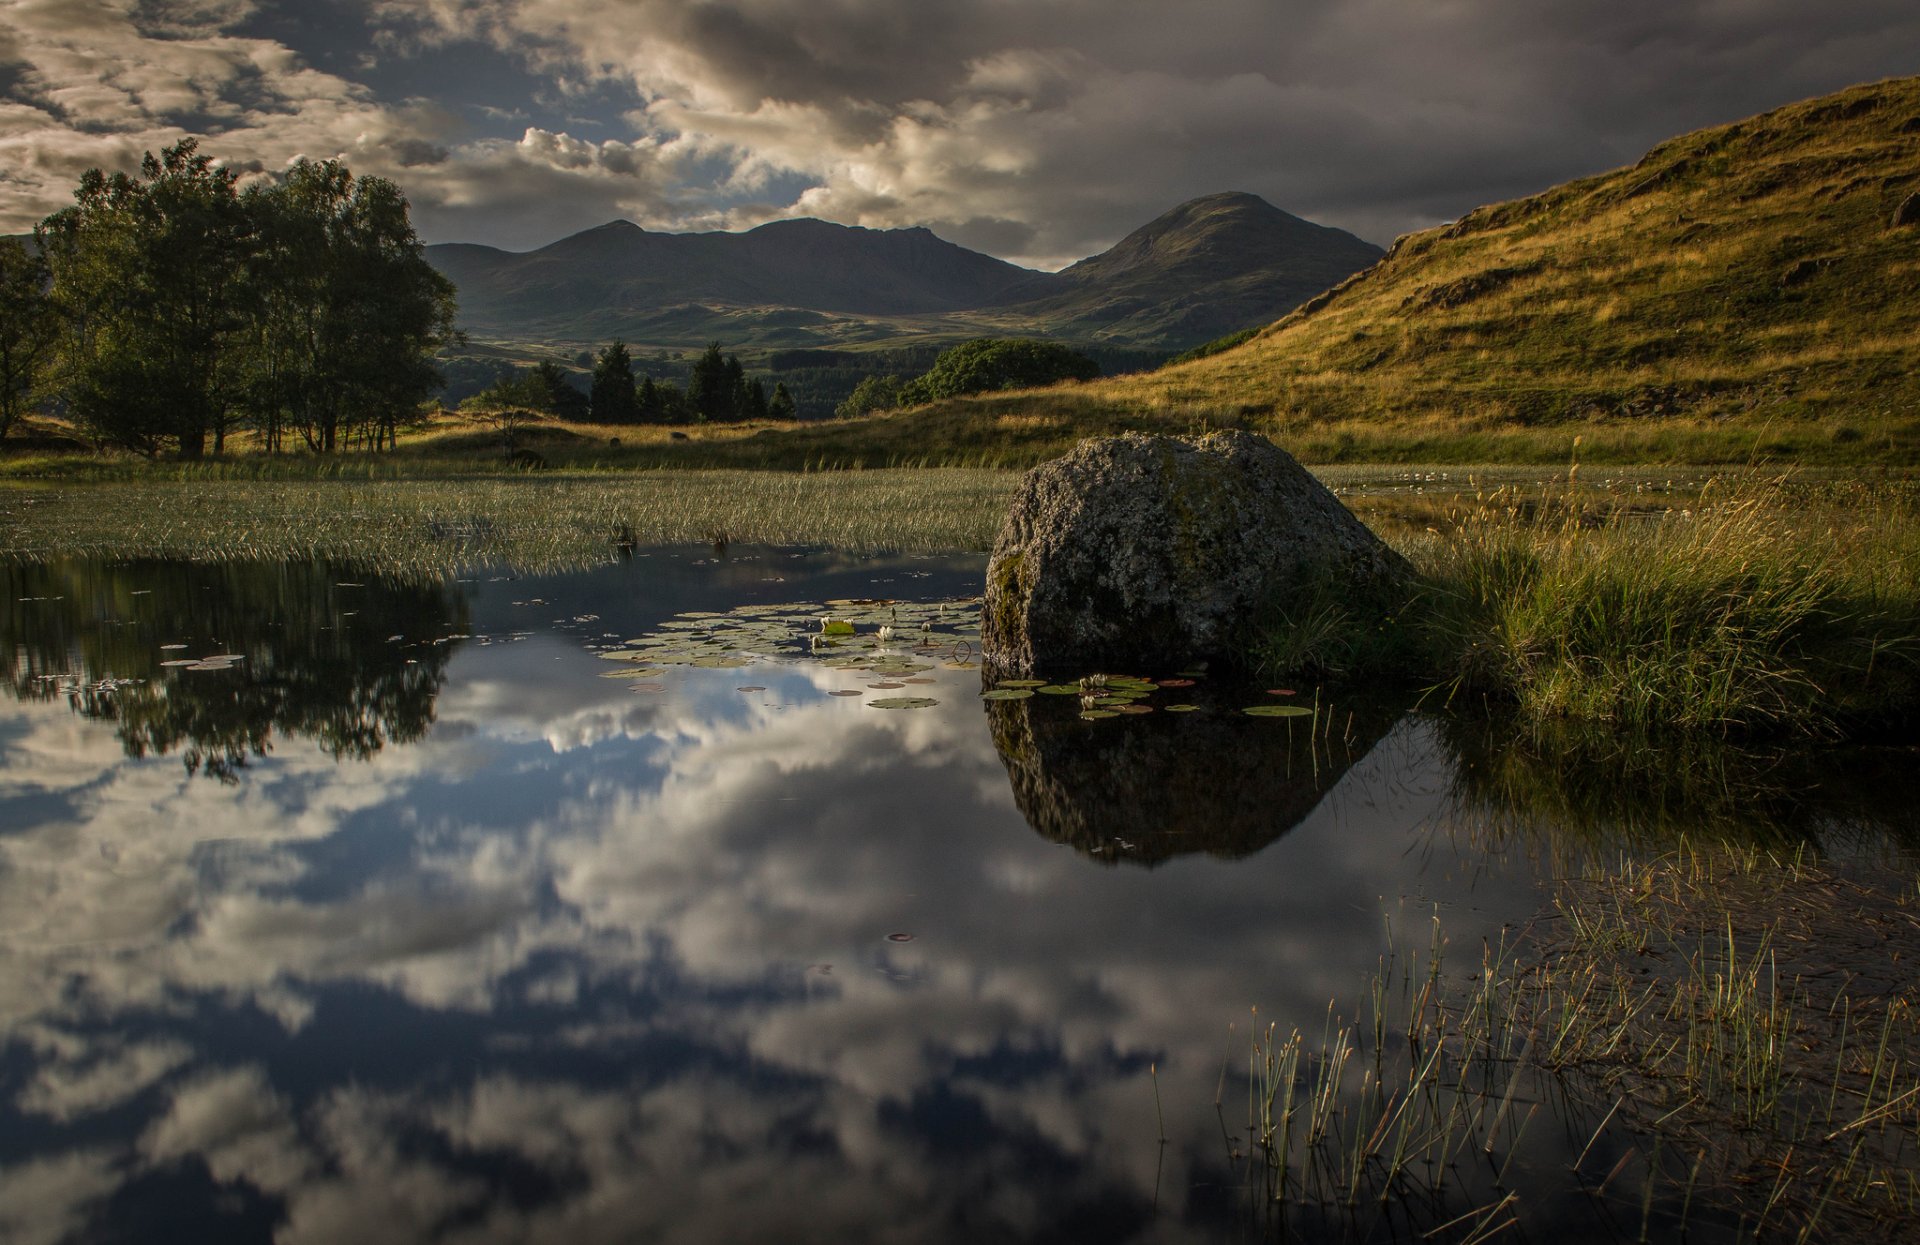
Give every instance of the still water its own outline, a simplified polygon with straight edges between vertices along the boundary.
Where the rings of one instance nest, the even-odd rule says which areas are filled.
[[[579,573],[398,582],[345,566],[104,560],[0,567],[11,699],[0,704],[0,1241],[1240,1241],[1273,1232],[1247,1170],[1247,1043],[1267,1023],[1316,1031],[1394,946],[1425,945],[1436,914],[1463,967],[1539,914],[1560,824],[1582,820],[1577,792],[1537,813],[1499,742],[1397,702],[1340,701],[1310,720],[1240,715],[1268,689],[1169,688],[1155,713],[1087,722],[1070,696],[982,702],[963,613],[829,601],[954,602],[979,592],[978,556],[867,558],[791,550],[671,548]],[[779,604],[853,615],[902,617],[891,667],[858,670],[755,615],[769,660],[695,660],[736,608]],[[1783,803],[1745,810],[1779,834],[1811,836],[1913,808],[1911,781],[1795,786]],[[1528,1201],[1524,1227],[1608,1240],[1621,1226],[1594,1197],[1551,1191]],[[1543,1123],[1518,1172],[1565,1173],[1572,1147],[1603,1173],[1626,1141]]]

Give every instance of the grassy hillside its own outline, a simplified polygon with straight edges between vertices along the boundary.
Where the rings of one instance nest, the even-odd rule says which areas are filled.
[[[1286,317],[1242,346],[1185,365],[1078,391],[1078,399],[1169,409],[1220,408],[1339,456],[1338,431],[1364,443],[1370,427],[1412,436],[1549,427],[1650,429],[1733,423],[1753,431],[1763,453],[1772,428],[1783,447],[1817,433],[1840,442],[1877,439],[1898,456],[1920,444],[1920,203],[1920,77],[1867,85],[1663,143],[1633,166],[1472,212],[1452,225],[1401,238],[1379,264]]]

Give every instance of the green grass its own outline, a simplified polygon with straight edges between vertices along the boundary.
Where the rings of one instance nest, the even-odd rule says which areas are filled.
[[[1470,505],[1431,511],[1435,526],[1392,533],[1416,571],[1404,595],[1381,610],[1362,609],[1327,584],[1279,608],[1252,651],[1258,667],[1272,676],[1399,677],[1430,682],[1444,697],[1501,702],[1536,727],[1559,720],[1635,735],[1706,732],[1720,737],[1831,736],[1864,725],[1909,719],[1920,702],[1920,519],[1911,487],[1757,482],[1749,477],[1709,482],[1694,495],[1640,505],[1618,490],[1590,494],[1572,483],[1543,495],[1495,492]]]

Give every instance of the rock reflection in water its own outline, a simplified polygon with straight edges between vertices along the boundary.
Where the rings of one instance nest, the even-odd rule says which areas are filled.
[[[1406,710],[1400,701],[1360,700],[1326,709],[1320,716],[1251,721],[1237,710],[1257,691],[1236,699],[1224,693],[1206,696],[1201,708],[1189,713],[1158,712],[1103,721],[1082,721],[1074,698],[1046,696],[986,703],[993,741],[1009,775],[1016,804],[1035,833],[1099,860],[1154,865],[1194,852],[1235,859],[1261,850],[1308,816],[1355,762],[1373,748]]]
[[[467,630],[466,603],[458,590],[439,584],[408,584],[361,575],[324,563],[235,562],[213,565],[147,560],[66,560],[40,564],[0,564],[0,649],[9,655],[9,689],[18,700],[66,699],[83,718],[113,722],[129,757],[179,754],[188,770],[230,781],[251,759],[269,753],[275,736],[312,739],[336,759],[365,759],[391,743],[416,742],[430,727],[450,652]],[[190,669],[161,663],[219,654],[239,658],[222,668]]]

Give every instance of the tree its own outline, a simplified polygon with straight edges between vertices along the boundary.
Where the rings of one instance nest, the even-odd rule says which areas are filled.
[[[590,416],[595,422],[624,425],[639,422],[640,413],[628,349],[623,342],[615,341],[602,352],[595,364],[590,395]]]
[[[554,361],[541,361],[530,373],[533,388],[531,405],[540,412],[571,421],[585,419],[589,412],[589,398],[574,386],[566,370]]]
[[[868,375],[860,381],[848,398],[836,406],[834,414],[840,418],[856,418],[895,409],[901,404],[901,386],[893,377],[881,375]]]
[[[1031,339],[1003,339],[983,338],[964,342],[943,352],[928,371],[907,385],[900,396],[907,405],[974,393],[1044,386],[1066,380],[1092,380],[1101,373],[1097,362],[1061,344]]]
[[[237,393],[234,343],[246,326],[240,311],[248,295],[241,278],[253,244],[253,227],[236,190],[236,174],[216,166],[187,138],[157,156],[146,155],[138,178],[89,170],[81,179],[74,206],[50,216],[35,232],[51,271],[51,296],[67,327],[60,379],[62,392],[78,417],[104,439],[152,454],[172,440],[183,458],[200,458],[211,432],[220,451]]]
[[[358,432],[374,447],[392,443],[400,420],[438,387],[442,378],[433,364],[433,354],[454,336],[454,287],[428,264],[409,218],[409,204],[393,183],[376,177],[355,178],[340,162],[298,162],[278,183],[249,192],[244,202],[257,227],[258,256],[247,272],[252,320],[249,401],[269,448],[279,448],[281,416],[289,418],[312,450],[331,453],[343,436]]]
[[[783,382],[776,382],[772,396],[768,403],[767,417],[774,420],[792,420],[798,418],[797,405],[792,395]]]
[[[764,382],[759,378],[743,380],[737,411],[740,418],[752,420],[765,421],[769,414],[769,401]]]
[[[663,394],[650,375],[641,380],[636,396],[637,420],[642,423],[659,423],[666,422],[666,408]]]
[[[712,342],[692,367],[686,394],[696,418],[705,422],[718,422],[733,419],[735,412],[738,363],[735,359],[732,372],[718,342]]]
[[[46,289],[50,274],[43,258],[15,239],[0,239],[0,437],[4,437],[31,407],[50,356],[58,338],[58,324]]]

